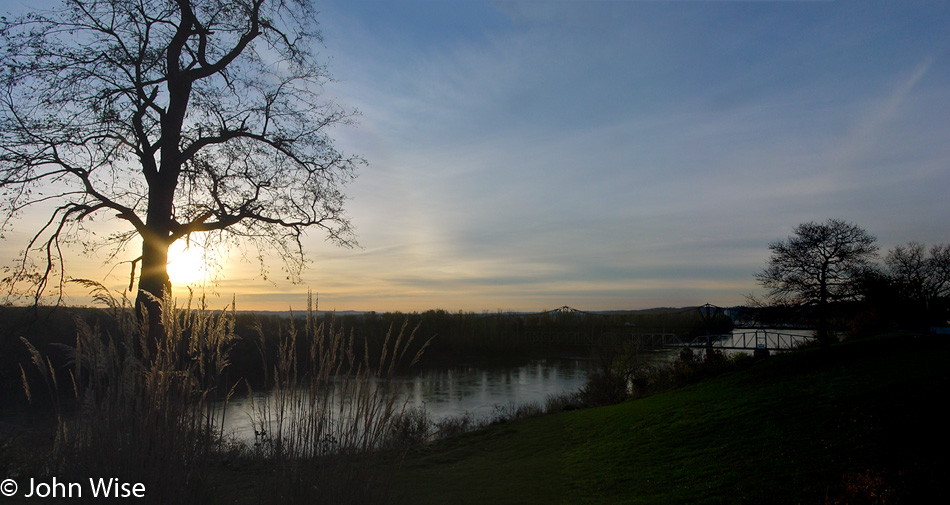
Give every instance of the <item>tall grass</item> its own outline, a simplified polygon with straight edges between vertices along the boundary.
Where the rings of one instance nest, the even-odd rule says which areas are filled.
[[[76,482],[91,478],[118,478],[122,481],[145,483],[147,503],[181,503],[200,495],[200,485],[220,444],[219,431],[220,420],[215,416],[214,401],[223,398],[225,402],[231,390],[223,380],[228,363],[228,352],[236,337],[233,332],[234,309],[215,314],[202,305],[192,308],[190,299],[186,308],[162,311],[166,338],[154,343],[148,341],[148,328],[140,325],[127,299],[115,299],[101,284],[85,283],[92,289],[97,300],[107,305],[111,314],[107,329],[98,323],[91,326],[84,320],[76,318],[76,345],[68,349],[70,368],[66,377],[59,376],[24,338],[34,363],[47,380],[54,397],[57,428],[49,466],[44,471],[51,476]],[[29,397],[32,389],[23,372],[25,389]]]
[[[426,341],[411,357],[407,353],[416,335],[416,330],[409,330],[407,321],[395,333],[391,327],[380,348],[371,353],[369,344],[337,324],[333,315],[319,321],[313,300],[309,297],[304,327],[298,330],[292,317],[286,329],[280,332],[276,363],[264,374],[269,393],[255,400],[253,421],[256,439],[252,454],[271,463],[272,473],[267,486],[280,494],[282,503],[379,503],[385,501],[387,489],[385,466],[378,463],[381,451],[402,450],[401,443],[411,439],[406,406],[408,397],[400,384],[393,381],[394,375],[402,366],[416,364],[427,345]]]
[[[186,503],[210,501],[216,468],[233,457],[259,469],[255,486],[261,503],[380,503],[386,501],[385,464],[397,455],[406,436],[404,392],[391,379],[399,366],[416,362],[428,343],[424,343],[412,356],[406,354],[416,334],[405,325],[389,333],[380,349],[370,349],[370,344],[345,331],[331,316],[319,321],[312,299],[308,299],[307,316],[301,329],[293,318],[281,332],[274,362],[268,359],[268,349],[260,348],[269,393],[255,404],[256,443],[250,446],[225,439],[222,425],[228,401],[239,386],[250,383],[229,375],[230,354],[236,342],[234,305],[223,311],[210,311],[202,299],[177,308],[171,300],[165,300],[163,313],[164,339],[149,342],[149,332],[125,297],[116,298],[99,284],[86,282],[98,301],[107,306],[110,316],[100,324],[76,318],[76,346],[68,346],[69,369],[60,372],[24,338],[35,372],[20,371],[28,398],[42,388],[53,392],[56,427],[52,451],[43,468],[30,468],[31,477],[57,477],[60,481],[85,482],[87,478],[118,478],[124,482],[144,482],[146,489],[145,503]],[[41,381],[27,380],[28,375],[43,377]]]

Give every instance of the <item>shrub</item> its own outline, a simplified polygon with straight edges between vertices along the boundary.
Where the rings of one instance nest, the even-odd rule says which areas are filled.
[[[630,393],[628,379],[625,375],[608,371],[601,370],[592,373],[589,377],[584,387],[580,390],[579,395],[584,406],[591,407],[608,405],[621,402],[630,397]]]
[[[433,426],[434,425],[427,411],[423,408],[409,408],[394,416],[390,424],[390,443],[395,446],[399,447],[417,445],[426,442],[432,434]]]
[[[873,470],[869,470],[863,473],[849,472],[843,476],[843,487],[837,495],[826,499],[826,505],[892,505],[908,502],[900,491],[906,488],[903,472],[892,473]]]
[[[434,438],[446,438],[460,435],[474,430],[482,426],[472,414],[467,413],[460,416],[453,416],[441,419],[434,424]]]

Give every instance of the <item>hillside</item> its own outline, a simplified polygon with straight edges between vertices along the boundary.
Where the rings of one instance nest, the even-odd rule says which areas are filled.
[[[840,344],[827,351],[812,350],[772,357],[743,370],[678,390],[613,406],[529,419],[441,442],[411,454],[395,480],[402,503],[619,503],[642,504],[697,503],[926,503],[947,491],[937,483],[946,470],[945,453],[949,439],[938,411],[946,396],[948,375],[945,361],[950,339],[925,336],[893,335]],[[864,500],[872,494],[891,498],[885,501]]]

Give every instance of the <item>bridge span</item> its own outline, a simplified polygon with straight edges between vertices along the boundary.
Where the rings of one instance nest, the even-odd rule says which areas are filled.
[[[722,350],[739,350],[752,351],[758,353],[767,353],[773,351],[786,351],[795,349],[802,345],[816,340],[815,336],[765,330],[760,329],[726,334],[699,336],[687,342],[682,341],[666,344],[667,347],[683,347]]]

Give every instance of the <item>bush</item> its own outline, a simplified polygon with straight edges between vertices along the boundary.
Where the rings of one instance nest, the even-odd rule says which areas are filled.
[[[908,489],[902,472],[893,473],[874,470],[869,470],[863,473],[851,472],[844,475],[842,488],[837,496],[826,498],[825,505],[891,505],[909,502],[901,491]]]
[[[433,423],[427,411],[423,408],[411,408],[407,409],[393,417],[390,423],[390,443],[395,446],[399,447],[417,445],[426,442],[432,434]]]
[[[628,380],[626,376],[608,371],[601,370],[593,373],[589,376],[587,382],[584,387],[580,390],[579,395],[584,406],[591,407],[609,405],[621,402],[630,397],[630,390]]]

